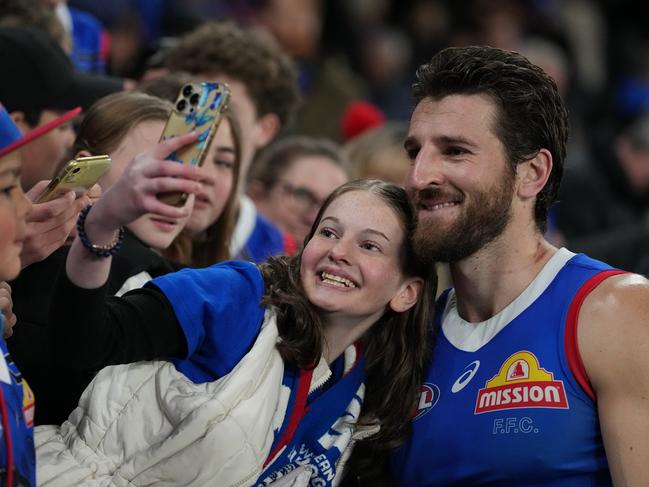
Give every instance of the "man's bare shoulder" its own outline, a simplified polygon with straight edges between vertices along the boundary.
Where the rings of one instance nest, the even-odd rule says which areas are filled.
[[[649,319],[649,280],[641,275],[629,273],[625,273],[612,276],[601,282],[585,300],[582,306],[582,313],[586,313],[599,322],[599,318],[632,316],[638,313],[643,313],[645,319]]]
[[[608,376],[622,372],[630,366],[649,365],[649,300],[649,280],[639,275],[630,273],[612,276],[604,280],[585,300],[580,311],[578,321],[578,340],[580,352],[588,374],[595,388],[601,379],[607,380]]]

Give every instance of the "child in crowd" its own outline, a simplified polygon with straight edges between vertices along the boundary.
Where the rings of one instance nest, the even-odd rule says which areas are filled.
[[[0,281],[16,279],[22,267],[20,256],[24,239],[27,233],[26,218],[32,205],[23,192],[20,180],[21,172],[21,158],[19,150],[29,142],[66,122],[66,116],[54,120],[46,126],[23,136],[11,119],[4,107],[0,103]],[[0,484],[9,486],[18,485],[35,486],[35,465],[33,437],[34,396],[8,353],[4,339],[0,339]],[[14,319],[11,307],[11,288],[3,282],[0,288],[0,326],[5,337],[10,335]],[[5,325],[5,317],[11,321]]]
[[[188,269],[156,279],[144,288],[106,302],[105,285],[111,258],[96,256],[91,245],[114,241],[120,226],[157,206],[152,180],[163,178],[167,184],[183,182],[157,169],[160,156],[170,149],[162,144],[140,157],[130,175],[145,192],[137,196],[118,181],[95,205],[85,221],[87,241],[75,240],[68,257],[67,271],[58,284],[53,314],[60,327],[59,340],[69,361],[95,366],[101,363],[128,363],[159,357],[173,358],[173,362],[145,362],[103,369],[85,393],[79,407],[62,428],[45,427],[37,432],[39,480],[45,485],[52,480],[70,484],[90,481],[149,482],[163,481],[173,485],[200,485],[216,481],[221,485],[265,485],[282,476],[299,477],[301,486],[313,479],[328,485],[339,481],[354,442],[360,440],[380,451],[394,446],[404,437],[414,406],[429,339],[429,304],[435,294],[435,275],[424,273],[410,245],[417,218],[404,190],[381,181],[357,181],[343,185],[326,199],[298,256],[274,258],[259,267],[247,262],[229,262],[198,270]],[[192,181],[185,181],[185,190],[191,190]]]

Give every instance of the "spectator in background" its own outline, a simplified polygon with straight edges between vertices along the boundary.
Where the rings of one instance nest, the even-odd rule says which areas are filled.
[[[181,71],[189,73],[197,79],[228,83],[232,91],[231,108],[241,128],[241,171],[238,190],[240,195],[237,202],[237,218],[230,250],[231,256],[259,262],[266,260],[268,256],[287,252],[295,248],[295,243],[291,237],[284,234],[257,212],[252,201],[243,194],[248,171],[255,152],[273,139],[284,125],[289,123],[299,100],[295,67],[290,58],[270,36],[258,31],[246,31],[233,24],[212,22],[204,25],[182,38],[176,47],[169,51],[166,65],[171,72]]]
[[[237,189],[241,165],[241,137],[239,125],[232,111],[228,109],[209,147],[204,164],[200,168],[201,176],[201,190],[197,193],[193,211],[184,229],[169,248],[164,251],[163,255],[176,264],[191,267],[206,267],[230,258],[230,244],[236,216]],[[174,71],[141,83],[138,90],[174,102],[184,84],[195,80],[190,74]]]
[[[366,131],[348,141],[344,147],[344,151],[350,162],[352,178],[370,178],[381,179],[402,186],[405,181],[405,176],[410,166],[410,161],[403,147],[403,143],[407,134],[407,124],[403,122],[388,122],[384,124]]]
[[[86,74],[76,71],[65,53],[57,43],[43,31],[26,27],[1,27],[0,32],[0,49],[2,56],[0,67],[0,98],[17,126],[24,132],[36,129],[54,119],[62,113],[78,106],[86,109],[95,101],[105,95],[122,90],[123,80]],[[50,137],[40,140],[24,154],[25,163],[23,168],[22,185],[26,191],[39,181],[52,178],[56,169],[73,143],[74,133],[68,123]]]
[[[296,115],[296,132],[302,135],[325,137],[337,141],[341,140],[339,125],[344,110],[351,101],[364,98],[366,89],[362,78],[352,71],[344,57],[321,51],[322,23],[322,0],[263,0],[259,9],[259,22],[273,34],[279,43],[294,59],[298,67],[300,88],[305,100]]]
[[[35,28],[44,31],[57,42],[67,54],[72,50],[71,40],[63,25],[53,10],[41,0],[0,0],[0,26],[29,27]]]
[[[200,170],[200,178],[201,189],[197,192],[193,210],[183,231],[163,254],[172,261],[183,266],[196,267],[207,267],[230,258],[230,244],[235,221],[235,203],[237,199],[237,187],[241,164],[240,139],[240,131],[232,111],[227,110],[210,145],[206,159]]]
[[[649,113],[645,113],[618,135],[612,145],[613,151],[613,160],[622,176],[620,183],[619,190],[607,179],[593,169],[590,174],[583,174],[581,179],[573,182],[570,188],[572,194],[566,194],[564,203],[566,211],[562,225],[572,247],[623,269],[649,276]],[[584,222],[590,222],[598,228],[584,233]]]
[[[168,37],[177,36],[187,32],[199,25],[206,17],[197,15],[185,0],[113,0],[105,2],[93,0],[65,0],[70,10],[90,14],[100,22],[107,32],[110,40],[110,47],[107,60],[109,72],[132,79],[139,79],[145,66],[146,60],[163,45]],[[57,2],[62,0],[43,0]]]
[[[28,27],[9,26],[0,28],[0,51],[2,55],[0,66],[0,98],[19,129],[24,133],[44,128],[63,113],[79,105],[85,108],[102,96],[121,89],[122,80],[94,76],[76,72],[61,47],[46,32]],[[41,260],[63,244],[74,225],[78,213],[85,203],[83,199],[73,200],[69,194],[47,203],[35,204],[28,216],[28,233],[23,250],[22,262],[24,266]],[[24,148],[21,183],[30,198],[38,196],[48,182],[42,181],[51,179],[72,144],[74,136],[70,123],[70,113],[65,124],[57,126],[57,130],[49,132]]]
[[[414,0],[407,11],[402,28],[410,36],[412,44],[411,72],[414,73],[416,67],[428,59],[436,52],[449,45],[449,40],[453,25],[453,17],[449,8],[449,4],[443,0]]]
[[[614,146],[621,166],[627,179],[629,187],[636,202],[636,207],[639,211],[639,218],[649,222],[649,110],[640,117],[615,140]]]
[[[77,69],[84,72],[98,73],[102,74],[106,72],[110,42],[108,33],[100,21],[91,14],[82,10],[69,6],[67,0],[39,0],[53,9],[71,43],[69,54],[72,62]]]
[[[621,158],[629,155],[633,159],[644,151],[641,144],[637,145],[638,139],[630,148],[628,136],[623,131],[611,140],[601,141],[602,149],[594,155],[588,166],[582,167],[566,168],[566,176],[560,191],[560,199],[557,209],[557,228],[568,242],[579,241],[584,242],[593,236],[616,230],[623,226],[635,224],[641,218],[643,202],[634,195],[633,186],[629,179],[630,174],[626,174]]]
[[[249,175],[248,193],[261,213],[281,229],[291,235],[301,244],[309,231],[323,202],[333,190],[348,180],[348,163],[338,145],[326,139],[321,139],[305,136],[289,136],[273,143],[261,151],[254,162]]]
[[[361,72],[367,82],[369,99],[383,111],[388,119],[394,120],[407,121],[411,111],[410,89],[411,81],[410,62],[412,55],[412,46],[406,34],[397,29],[386,27],[381,27],[367,34],[361,45],[360,53],[361,57]]]

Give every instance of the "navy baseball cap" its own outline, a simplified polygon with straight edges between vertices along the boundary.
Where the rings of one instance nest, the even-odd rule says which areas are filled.
[[[18,149],[38,137],[69,121],[81,113],[81,108],[77,107],[52,121],[37,128],[24,135],[21,132],[14,123],[5,108],[0,103],[0,158]]]
[[[85,110],[99,98],[123,89],[123,80],[118,78],[85,73],[76,70],[67,55],[55,40],[45,32],[34,28],[19,26],[0,27],[0,99],[9,112],[20,111],[40,111],[44,110],[65,111],[81,106]]]

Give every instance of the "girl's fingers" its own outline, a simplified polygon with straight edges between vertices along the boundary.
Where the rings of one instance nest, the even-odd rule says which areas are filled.
[[[200,175],[199,171],[196,167],[171,161],[162,161],[146,164],[142,168],[142,175],[147,178],[166,177],[173,177],[181,179],[187,179],[195,181],[200,179]]]
[[[189,133],[170,138],[158,143],[152,153],[156,159],[164,159],[175,151],[187,145],[196,141],[200,135],[199,132],[194,131]]]
[[[145,194],[151,194],[156,195],[160,193],[176,192],[180,192],[192,194],[198,192],[201,188],[200,183],[192,180],[170,177],[159,177],[145,180],[140,187]]]

